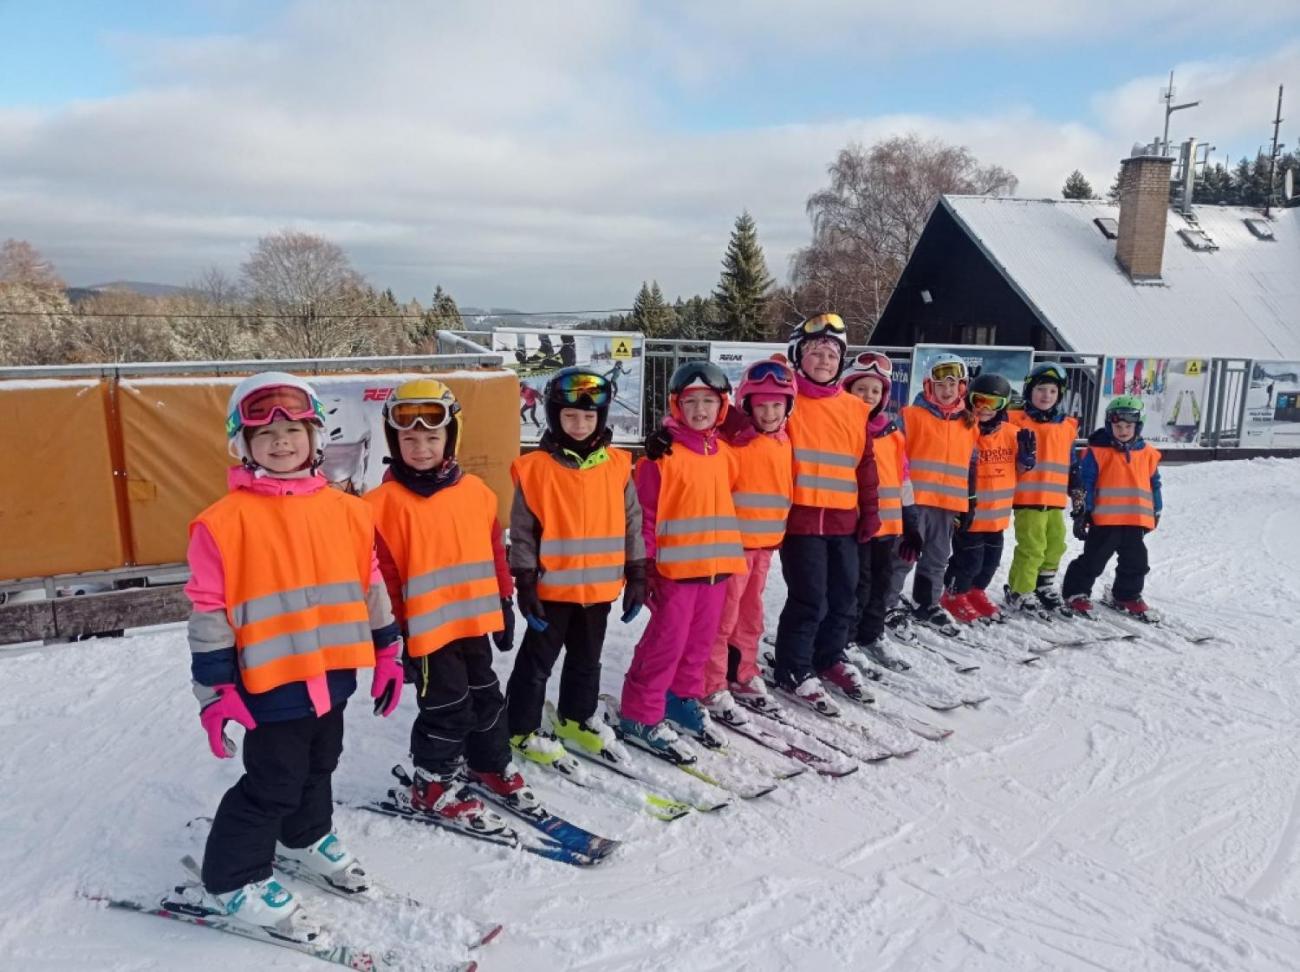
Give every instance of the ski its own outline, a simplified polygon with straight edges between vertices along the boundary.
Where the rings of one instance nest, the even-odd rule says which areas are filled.
[[[629,793],[612,780],[602,776],[593,776],[584,768],[581,774],[575,776],[556,770],[550,765],[529,762],[530,767],[535,766],[545,771],[552,772],[561,779],[573,785],[592,792],[597,792],[663,822],[671,822],[689,814],[692,809],[690,805],[649,792]]]
[[[523,808],[466,775],[463,780],[470,791],[485,800],[521,818],[548,838],[574,853],[595,862],[603,860],[621,845],[619,841],[597,835],[549,811],[541,805],[531,808]]]
[[[963,703],[960,694],[949,690],[927,678],[924,674],[918,673],[915,666],[907,672],[901,673],[868,665],[859,651],[856,655],[850,651],[849,658],[863,667],[865,673],[880,690],[937,711],[948,711],[962,707]]]
[[[186,885],[176,886],[173,895],[163,895],[155,902],[106,895],[84,894],[86,898],[112,908],[170,919],[234,935],[249,940],[288,949],[324,962],[367,972],[400,968],[405,964],[395,951],[376,952],[356,945],[318,942],[305,942],[279,937],[263,929],[233,921],[215,912],[202,908],[182,899]],[[422,961],[422,967],[461,972],[475,972],[478,963],[471,961],[431,966]]]
[[[579,749],[573,752],[580,758],[628,780],[640,783],[653,791],[643,794],[644,799],[652,805],[668,808],[678,808],[682,807],[704,813],[716,812],[730,805],[728,800],[715,801],[683,799],[681,795],[671,794],[664,796],[655,791],[663,788],[662,781],[645,772],[643,768],[623,762],[617,763]]]
[[[754,725],[752,720],[740,725],[718,719],[718,723],[731,731],[785,757],[811,767],[819,775],[834,778],[841,778],[857,771],[859,766],[828,758],[812,752],[802,746],[775,733]]]
[[[787,709],[774,710],[766,709],[750,709],[780,725],[809,736],[819,744],[837,753],[863,762],[876,763],[891,759],[894,754],[891,749],[869,740],[870,748],[862,748],[857,745],[859,737],[848,738],[835,734],[835,727],[849,724],[842,721],[842,717],[821,715],[812,710],[797,703]],[[775,690],[789,696],[782,688]]]

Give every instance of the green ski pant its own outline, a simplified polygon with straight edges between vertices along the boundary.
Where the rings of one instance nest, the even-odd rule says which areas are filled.
[[[1043,573],[1055,573],[1066,550],[1066,528],[1064,510],[1055,508],[1046,510],[1018,507],[1014,512],[1014,526],[1016,543],[1009,571],[1009,586],[1015,593],[1026,594],[1035,591],[1039,575]]]

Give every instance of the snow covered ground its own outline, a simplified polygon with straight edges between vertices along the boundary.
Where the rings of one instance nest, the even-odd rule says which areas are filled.
[[[1294,969],[1300,965],[1300,634],[1300,461],[1259,460],[1167,470],[1167,516],[1152,541],[1151,603],[1198,626],[1223,630],[1222,641],[1193,646],[1168,633],[1051,654],[1035,667],[991,660],[973,677],[993,698],[949,715],[909,709],[957,731],[952,738],[837,781],[799,778],[767,798],[666,825],[533,772],[538,787],[557,810],[627,845],[599,868],[581,870],[358,811],[340,810],[335,822],[375,875],[438,909],[436,914],[316,899],[315,907],[368,944],[407,948],[421,966],[468,929],[457,914],[506,922],[506,934],[479,956],[485,970],[763,969]],[[239,770],[208,755],[190,694],[183,626],[117,639],[0,654],[0,967],[31,969],[319,969],[315,961],[198,928],[103,909],[78,897],[78,890],[148,895],[181,878],[176,858],[199,847],[184,822],[212,810]],[[349,801],[382,791],[405,750],[412,705],[405,701],[398,717],[382,722],[354,704],[335,795]],[[639,627],[614,624],[606,658],[606,689],[616,692]],[[768,610],[781,601],[780,574],[774,574]]]

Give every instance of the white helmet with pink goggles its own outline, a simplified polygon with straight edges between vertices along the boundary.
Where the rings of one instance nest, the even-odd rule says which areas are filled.
[[[277,420],[301,421],[307,424],[312,433],[314,451],[313,468],[319,464],[323,456],[324,407],[312,386],[299,377],[284,372],[265,372],[244,378],[233,390],[229,400],[226,428],[229,452],[247,465],[254,465],[248,450],[244,430],[267,425]]]
[[[858,379],[869,376],[877,378],[882,384],[882,400],[889,400],[892,383],[891,379],[892,361],[882,352],[868,350],[858,354],[848,362],[841,381],[841,387],[848,391]]]
[[[751,364],[742,373],[736,395],[740,408],[747,414],[752,414],[749,400],[751,396],[758,394],[782,395],[788,398],[787,417],[793,411],[796,397],[795,382],[795,372],[784,357],[779,354]]]

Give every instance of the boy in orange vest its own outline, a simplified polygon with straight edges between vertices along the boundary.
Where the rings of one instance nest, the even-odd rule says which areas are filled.
[[[1019,429],[1007,422],[1007,410],[1012,388],[1004,376],[990,373],[978,375],[971,383],[967,395],[967,403],[979,425],[975,510],[960,518],[953,539],[953,550],[945,578],[947,589],[939,603],[957,622],[970,623],[981,619],[998,620],[1001,611],[988,599],[985,591],[999,566],[1003,548],[1003,534],[1010,524],[1017,475],[1032,469],[1035,463],[1035,435],[1027,429]]]
[[[1077,467],[1075,481],[1077,504],[1073,514],[1075,537],[1084,541],[1083,551],[1068,567],[1062,584],[1066,605],[1083,616],[1092,613],[1091,588],[1113,554],[1118,555],[1115,579],[1107,605],[1143,621],[1154,622],[1160,619],[1142,598],[1144,579],[1149,569],[1144,536],[1158,526],[1162,510],[1161,479],[1157,468],[1162,454],[1142,439],[1143,411],[1141,398],[1125,395],[1111,400],[1105,414],[1105,427],[1094,432]]]
[[[737,391],[738,409],[731,413],[744,419],[734,433],[723,432],[739,460],[739,475],[733,495],[744,549],[747,572],[730,577],[720,626],[705,673],[705,703],[713,719],[741,726],[748,721],[736,702],[758,709],[775,708],[757,665],[758,646],[764,631],[763,595],[774,550],[781,546],[793,489],[792,448],[785,427],[794,402],[795,373],[782,356],[754,363],[745,370]]]
[[[900,409],[900,422],[904,428],[918,531],[923,543],[915,565],[916,574],[913,583],[914,614],[916,621],[946,632],[953,630],[951,619],[939,602],[943,589],[943,580],[951,554],[954,518],[969,517],[974,506],[975,446],[979,431],[965,401],[969,374],[964,360],[954,354],[941,354],[932,362],[913,404]],[[899,590],[912,565],[897,557],[892,585]],[[905,614],[892,611],[894,624],[907,624]]]
[[[572,772],[572,758],[557,737],[573,744],[581,754],[617,763],[629,758],[610,727],[596,716],[600,689],[601,657],[611,602],[623,591],[622,622],[629,623],[641,609],[646,597],[645,558],[641,509],[631,477],[631,455],[610,445],[612,434],[606,419],[618,386],[601,373],[577,366],[556,371],[544,389],[546,427],[537,450],[515,459],[511,469],[515,487],[511,516],[509,560],[518,591],[518,603],[528,625],[507,686],[507,713],[512,747],[530,760]],[[553,734],[541,728],[547,680],[562,649],[565,653]]]
[[[382,411],[390,456],[386,481],[363,497],[375,514],[380,564],[398,617],[406,633],[407,673],[414,685],[419,711],[411,731],[410,750],[415,767],[412,786],[394,793],[399,802],[418,812],[434,816],[441,825],[482,835],[505,830],[505,821],[459,787],[457,777],[463,759],[472,781],[526,812],[539,804],[512,762],[503,711],[504,701],[493,668],[488,635],[502,652],[512,648],[514,627],[513,588],[506,563],[495,494],[479,477],[463,472],[455,457],[461,433],[460,405],[444,382],[424,377],[398,386]]]
[[[1062,401],[1067,383],[1066,371],[1060,364],[1044,363],[1033,367],[1023,386],[1024,409],[1010,412],[1009,421],[1019,428],[1032,430],[1036,438],[1036,466],[1018,479],[1014,500],[1014,521],[1016,542],[1004,595],[1008,608],[1036,613],[1063,610],[1063,601],[1055,586],[1057,570],[1066,548],[1064,511],[1069,504],[1069,473],[1074,442],[1078,435],[1078,420],[1065,414]]]
[[[691,361],[676,368],[669,382],[669,416],[664,420],[667,442],[655,451],[659,458],[639,461],[634,474],[643,513],[643,534],[648,562],[650,620],[636,649],[622,689],[620,733],[631,743],[671,762],[690,763],[697,758],[667,723],[671,722],[713,748],[723,743],[702,702],[704,669],[719,627],[730,575],[745,573],[746,565],[732,494],[739,473],[735,452],[718,438],[717,428],[725,417],[731,386],[723,371],[707,361]]]
[[[374,668],[371,691],[377,715],[390,716],[402,694],[401,639],[375,559],[374,523],[369,509],[360,499],[329,488],[318,470],[323,457],[323,406],[311,386],[291,374],[267,372],[240,381],[229,400],[227,442],[242,464],[229,470],[230,492],[198,515],[191,525],[187,556],[192,574],[185,590],[194,606],[188,628],[194,687],[212,754],[224,760],[236,752],[223,727],[233,721],[246,728],[243,745],[244,776],[222,797],[209,834],[202,867],[202,886],[188,886],[183,895],[190,906],[297,942],[321,937],[319,926],[303,912],[296,897],[272,878],[276,852],[347,893],[361,893],[370,884],[356,857],[333,832],[331,778],[342,750],[345,704],[356,688],[358,668]]]

